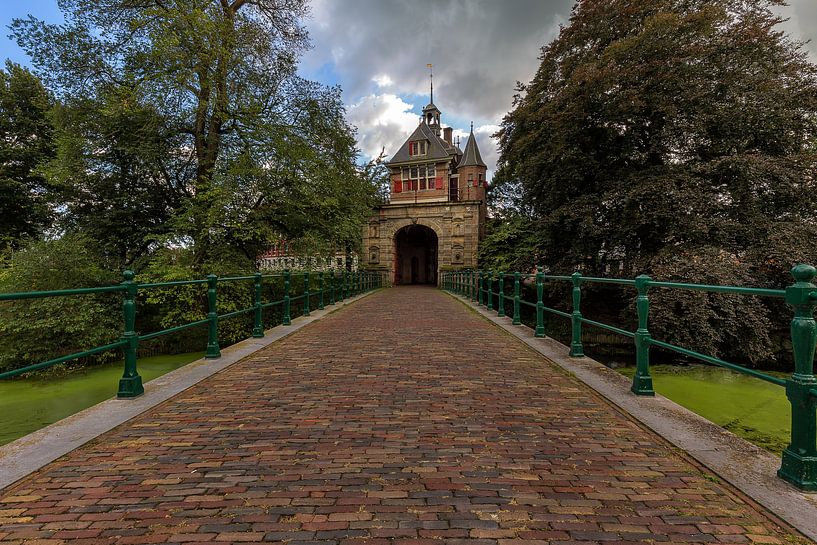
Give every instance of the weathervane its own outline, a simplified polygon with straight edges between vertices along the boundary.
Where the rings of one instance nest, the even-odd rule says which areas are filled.
[[[433,65],[429,63],[427,66],[430,72],[430,103],[434,104],[433,103]]]

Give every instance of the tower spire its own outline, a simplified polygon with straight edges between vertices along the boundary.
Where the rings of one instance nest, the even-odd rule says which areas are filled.
[[[430,74],[430,103],[434,104],[433,103],[433,65],[429,63],[427,66],[429,68]]]

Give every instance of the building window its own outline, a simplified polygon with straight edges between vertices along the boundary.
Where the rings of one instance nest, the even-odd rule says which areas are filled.
[[[481,186],[483,185],[483,174],[481,173],[479,173],[479,180],[478,185]]]
[[[471,187],[472,186],[474,185],[473,180],[473,173],[469,173],[468,175],[468,179],[467,186]]]
[[[409,156],[419,156],[426,155],[428,147],[428,142],[424,140],[419,141],[414,141],[409,143]]]

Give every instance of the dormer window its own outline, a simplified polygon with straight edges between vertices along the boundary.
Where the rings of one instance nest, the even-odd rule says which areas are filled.
[[[422,156],[427,154],[428,148],[428,142],[424,140],[414,141],[409,143],[409,156]]]

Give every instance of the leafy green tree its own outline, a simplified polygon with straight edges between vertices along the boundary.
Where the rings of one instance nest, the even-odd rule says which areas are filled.
[[[628,273],[643,270],[658,251],[669,245],[716,244],[736,253],[765,240],[777,222],[791,220],[807,227],[815,221],[814,140],[817,104],[817,73],[801,49],[773,27],[779,20],[769,8],[778,1],[709,0],[609,1],[587,0],[580,2],[559,37],[543,50],[542,64],[531,84],[522,87],[513,111],[505,118],[501,132],[500,181],[519,183],[526,199],[541,220],[548,258],[564,266],[581,265],[595,271],[623,262]]]
[[[131,88],[110,86],[93,98],[76,97],[56,106],[54,115],[56,156],[43,170],[59,191],[61,210],[58,226],[65,232],[81,233],[97,241],[99,249],[113,270],[129,267],[172,234],[170,220],[187,194],[184,180],[191,167],[177,158],[176,151],[183,142],[167,125],[166,119],[133,93]]]
[[[4,302],[0,303],[0,370],[10,370],[117,341],[122,334],[121,294],[93,294],[88,295]],[[106,286],[121,281],[121,277],[107,268],[96,250],[93,241],[81,235],[70,235],[55,240],[37,241],[14,253],[9,266],[0,270],[0,293]],[[121,357],[117,351],[94,358],[97,362]]]
[[[505,117],[499,134],[501,153],[497,177],[498,195],[504,187],[518,190],[516,204],[530,209],[543,261],[555,271],[568,272],[577,268],[594,275],[660,274],[663,280],[703,280],[779,286],[789,283],[788,270],[795,261],[817,262],[817,246],[808,242],[817,235],[817,182],[814,177],[817,145],[817,68],[807,60],[803,47],[775,28],[781,21],[772,8],[783,2],[772,0],[580,0],[558,38],[542,50],[541,64],[531,83],[520,86],[512,111]],[[748,327],[757,339],[766,322],[753,303],[736,303],[733,327]],[[692,347],[727,346],[699,334],[714,318],[693,329]],[[709,300],[708,315],[726,316],[725,307]],[[670,311],[668,302],[657,306],[655,315]],[[743,356],[758,349],[757,345],[745,345]],[[740,315],[757,317],[747,323]]]
[[[7,62],[4,70],[0,70],[0,251],[6,248],[19,248],[27,237],[35,237],[49,226],[51,219],[49,185],[37,168],[50,159],[54,153],[53,132],[49,112],[53,103],[53,99],[36,76],[27,70],[11,62]]]
[[[371,191],[354,171],[355,150],[352,132],[346,123],[338,89],[328,88],[296,77],[297,59],[309,44],[301,22],[307,10],[306,0],[102,0],[95,2],[63,0],[59,3],[67,22],[63,25],[50,25],[32,18],[14,21],[11,29],[18,42],[32,57],[39,74],[49,82],[70,105],[85,97],[99,105],[114,105],[124,97],[134,102],[132,107],[119,106],[115,126],[122,129],[156,121],[156,130],[148,129],[148,146],[156,133],[166,140],[173,166],[157,176],[158,165],[146,165],[137,176],[149,184],[171,182],[181,200],[174,209],[170,232],[177,243],[194,248],[196,266],[210,261],[210,253],[223,244],[235,244],[248,256],[277,236],[319,234],[325,239],[348,238],[348,224],[361,220],[358,197]],[[105,177],[119,177],[122,186],[142,143],[128,143],[127,158],[109,156],[102,167]],[[129,213],[134,207],[124,202],[118,205]]]

